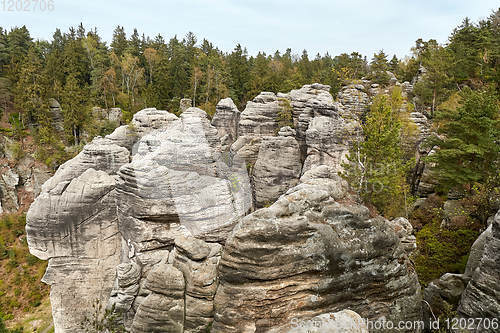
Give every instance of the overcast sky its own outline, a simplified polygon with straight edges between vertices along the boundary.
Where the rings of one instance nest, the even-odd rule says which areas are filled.
[[[488,17],[499,4],[498,0],[302,0],[168,0],[161,1],[151,0],[136,1],[126,0],[117,1],[103,0],[54,0],[54,11],[9,12],[2,8],[3,0],[0,3],[0,26],[7,28],[26,25],[34,38],[50,39],[57,26],[65,32],[71,26],[75,26],[82,22],[87,28],[96,27],[103,39],[110,42],[115,25],[123,25],[129,36],[135,26],[139,32],[153,37],[159,33],[167,40],[174,35],[183,36],[189,31],[194,32],[200,41],[206,38],[224,51],[231,51],[238,42],[247,47],[250,54],[255,54],[261,50],[271,54],[278,49],[282,51],[289,47],[297,54],[306,48],[312,58],[317,52],[335,55],[346,52],[358,51],[370,58],[376,50],[382,49],[390,55],[395,54],[401,57],[409,54],[415,40],[421,37],[425,40],[433,38],[442,43],[446,41],[451,31],[467,16],[475,21]]]

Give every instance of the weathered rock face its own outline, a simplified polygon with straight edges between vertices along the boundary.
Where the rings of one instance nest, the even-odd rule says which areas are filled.
[[[256,203],[258,207],[268,205],[275,201],[279,196],[297,184],[301,174],[300,151],[299,145],[294,136],[295,131],[289,127],[281,129],[278,137],[263,137],[260,148],[253,172]]]
[[[7,165],[0,166],[0,214],[4,212],[15,212],[19,207],[18,196],[16,187],[19,185],[20,176],[16,173]]]
[[[241,114],[238,131],[238,135],[243,136],[249,135],[260,136],[274,136],[278,130],[277,116],[279,111],[282,111],[277,97],[274,93],[268,92],[262,92],[251,101],[248,102],[245,109]]]
[[[220,285],[215,298],[215,320],[213,329],[219,332],[244,332],[265,331],[273,327],[287,326],[293,318],[310,318],[323,313],[349,308],[355,310],[363,317],[373,319],[384,317],[391,320],[416,320],[421,318],[420,291],[416,275],[408,258],[408,246],[402,242],[407,238],[407,223],[403,226],[396,220],[390,222],[380,217],[370,217],[368,209],[349,200],[341,180],[326,165],[306,172],[302,179],[302,183],[290,190],[269,208],[261,209],[245,217],[235,228],[226,243],[219,267]]]
[[[424,322],[428,322],[430,320],[434,320],[434,316],[447,315],[451,309],[456,309],[458,303],[468,281],[467,277],[462,274],[455,274],[447,273],[433,281],[424,289],[423,296],[427,306],[424,306],[424,318],[427,318]]]
[[[213,321],[214,311],[214,299],[218,285],[217,269],[221,254],[222,246],[216,243],[208,243],[192,238],[179,237],[175,241],[175,250],[173,254],[173,266],[180,270],[184,277],[186,285],[185,292],[185,311],[184,332],[191,333],[207,331]]]
[[[333,117],[319,116],[313,118],[306,133],[307,152],[307,156],[304,163],[303,172],[307,171],[316,166],[323,165],[330,165],[336,172],[343,171],[342,163],[347,161],[346,158],[349,152],[349,149],[355,139],[359,138],[361,129],[359,123],[355,120],[346,120],[340,117]]]
[[[181,113],[188,109],[189,108],[193,106],[192,100],[189,98],[182,98],[180,101],[179,112]]]
[[[312,119],[316,116],[334,116],[339,114],[343,111],[340,105],[334,102],[333,98],[329,92],[330,86],[316,83],[311,85],[306,85],[299,89],[293,90],[287,94],[278,94],[278,98],[283,98],[289,101],[292,108],[292,112],[294,128],[297,132],[296,136],[302,149],[305,150],[306,132]]]
[[[119,108],[114,108],[104,109],[97,107],[92,108],[92,113],[95,118],[96,119],[102,121],[108,121],[118,125],[121,123],[122,117],[122,110]]]
[[[485,240],[483,254],[478,267],[473,271],[472,276],[461,298],[458,310],[459,315],[468,318],[500,318],[500,221],[500,210],[496,215],[491,227],[491,234],[487,235],[487,239]],[[491,327],[487,328],[483,327],[477,332],[494,332],[498,330]]]
[[[161,263],[155,266],[148,275],[146,281],[146,288],[150,290],[150,294],[145,299],[139,306],[134,318],[132,326],[132,331],[137,333],[162,332],[182,333],[183,329],[185,305],[184,302],[184,294],[185,284],[183,274],[177,269],[170,264]]]
[[[238,126],[240,115],[239,111],[234,103],[231,98],[222,99],[217,105],[215,113],[211,123],[218,131],[218,136],[221,142],[223,151],[227,151],[230,147],[236,140],[238,136]]]
[[[97,302],[106,303],[113,284],[115,267],[119,262],[120,238],[118,234],[114,188],[116,184],[116,178],[103,171],[90,168],[69,181],[64,181],[53,187],[46,187],[32,205],[27,216],[27,225],[28,243],[31,253],[42,259],[50,259],[43,281],[51,286],[51,300],[55,330],[59,332],[77,331],[92,305]],[[59,172],[58,177],[63,177]]]
[[[369,96],[366,92],[365,87],[361,84],[352,84],[342,88],[338,95],[338,99],[341,104],[348,110],[352,113],[356,115],[360,120],[368,110],[371,103]]]
[[[255,164],[260,146],[261,138],[265,136],[275,136],[278,131],[278,113],[282,110],[277,97],[274,93],[268,92],[263,92],[247,103],[245,110],[241,113],[238,125],[238,138],[234,144],[230,148],[231,153],[242,159],[247,163],[251,165]]]
[[[27,217],[28,244],[33,255],[50,261],[44,280],[51,285],[51,299],[56,332],[80,332],[83,318],[97,301],[115,310],[124,326],[132,332],[204,332],[211,328],[215,332],[287,332],[293,320],[314,318],[333,331],[348,332],[345,325],[353,332],[367,331],[358,319],[417,320],[421,318],[420,290],[408,255],[416,248],[411,226],[404,218],[388,221],[379,216],[374,216],[351,195],[337,174],[342,160],[359,128],[357,116],[333,101],[328,85],[312,84],[286,94],[260,93],[240,114],[230,99],[222,100],[211,123],[204,111],[189,106],[179,117],[165,111],[148,108],[137,113],[129,126],[121,126],[104,138],[97,137],[73,159],[64,164],[42,187],[41,194],[31,207]],[[279,128],[283,111],[291,112],[293,125]],[[272,206],[253,212],[253,198],[258,206]],[[350,308],[360,314],[346,311],[333,313]]]
[[[214,241],[223,241],[239,217],[244,215],[251,207],[249,183],[245,164],[232,159],[230,167],[221,159],[220,144],[217,137],[217,130],[210,125],[206,113],[196,108],[190,108],[183,113],[179,119],[162,130],[145,135],[136,145],[137,151],[131,163],[121,167],[119,174],[123,182],[117,187],[120,199],[117,203],[120,228],[125,239],[130,242],[139,252],[148,251],[171,245],[177,236],[190,235]]]
[[[49,101],[49,107],[52,118],[52,123],[55,130],[59,132],[63,132],[64,130],[64,120],[62,111],[61,106],[58,101],[52,98]]]
[[[205,240],[224,242],[233,225],[251,208],[251,196],[245,164],[234,159],[222,160],[217,131],[210,123],[205,112],[195,108],[189,108],[179,118],[165,111],[146,109],[135,115],[131,126],[122,126],[106,138],[96,138],[82,150],[80,154],[60,167],[56,174],[43,185],[42,192],[30,209],[27,216],[28,245],[32,254],[50,261],[43,281],[51,285],[51,299],[56,332],[78,332],[93,303],[107,304],[123,314],[123,323],[137,332],[165,331],[196,332],[199,327],[207,327],[213,319],[213,299],[216,288],[216,271],[221,245],[204,245],[209,251],[201,255],[194,253],[201,240],[182,241],[179,236],[190,237],[194,235]],[[173,285],[171,299],[164,299],[162,288],[155,288],[155,282],[164,278],[186,281],[182,286]],[[170,255],[172,260],[168,269],[157,268],[159,264],[165,265]],[[192,275],[193,270],[202,275]]]

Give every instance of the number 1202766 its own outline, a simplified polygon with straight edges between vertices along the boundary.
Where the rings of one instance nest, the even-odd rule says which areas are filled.
[[[5,12],[44,12],[53,11],[55,8],[55,0],[0,0],[1,5],[0,6],[1,10]]]

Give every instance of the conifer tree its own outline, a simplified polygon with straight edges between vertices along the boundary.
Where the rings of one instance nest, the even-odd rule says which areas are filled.
[[[492,186],[499,186],[500,154],[500,120],[498,98],[496,94],[490,91],[474,91],[468,88],[464,88],[461,93],[461,106],[454,110],[445,110],[438,116],[440,138],[432,138],[432,143],[440,148],[428,159],[436,163],[435,171],[445,189],[471,190],[474,183],[488,183]]]
[[[387,72],[389,68],[387,57],[383,50],[381,50],[375,54],[370,64],[370,68],[371,72],[369,77],[373,82],[385,85],[388,83],[390,78]]]
[[[363,126],[364,140],[359,139],[350,151],[347,163],[343,164],[345,171],[341,174],[348,182],[352,188],[358,192],[365,201],[372,204],[387,217],[395,217],[404,212],[406,195],[408,191],[405,176],[410,164],[404,162],[404,156],[401,146],[401,122],[399,118],[398,110],[392,106],[399,104],[392,101],[388,95],[377,95],[374,100],[371,109]]]
[[[62,96],[62,102],[61,104],[64,116],[65,128],[71,133],[73,144],[78,145],[80,141],[80,136],[86,120],[88,120],[88,114],[87,107],[85,103],[85,99],[84,92],[79,85],[76,75],[73,73],[67,77]]]

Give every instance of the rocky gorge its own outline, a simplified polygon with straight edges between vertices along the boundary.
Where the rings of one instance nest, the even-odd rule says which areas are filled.
[[[499,316],[499,280],[500,212],[473,248],[464,276],[445,276],[422,291],[412,259],[416,244],[412,225],[403,217],[388,220],[362,204],[339,174],[352,144],[362,136],[361,124],[373,96],[383,91],[366,81],[344,87],[335,102],[328,86],[315,83],[287,93],[261,92],[240,111],[229,97],[221,100],[212,119],[201,109],[187,106],[180,115],[150,108],[136,113],[129,125],[120,126],[110,135],[95,138],[75,157],[64,164],[45,182],[27,214],[27,241],[31,254],[49,262],[43,281],[49,285],[55,332],[85,332],[89,314],[99,304],[127,330],[134,332],[306,332],[306,325],[297,324],[315,320],[330,332],[369,332],[365,321],[423,321],[429,314],[426,305],[453,297],[460,303],[457,313],[466,318]],[[427,118],[421,112],[411,112],[410,119],[418,129],[417,147],[429,133]],[[422,164],[418,185],[421,192],[433,192],[428,169]],[[6,173],[1,175],[7,189],[15,182],[16,177]],[[448,287],[460,280],[458,290]],[[430,153],[419,146],[418,154]]]

